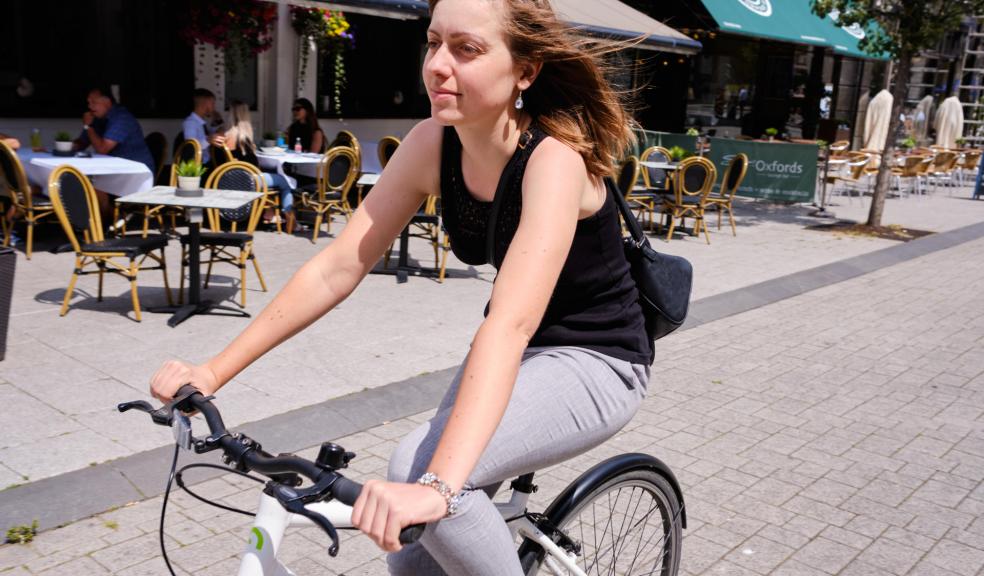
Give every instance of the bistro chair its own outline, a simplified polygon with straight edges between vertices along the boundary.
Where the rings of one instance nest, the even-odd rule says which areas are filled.
[[[221,166],[234,160],[230,150],[223,144],[219,145],[212,144],[210,147],[210,159],[211,167],[213,170]]]
[[[28,260],[32,258],[34,229],[36,224],[55,213],[52,203],[41,195],[35,195],[28,181],[22,164],[16,153],[6,144],[0,141],[0,169],[6,182],[6,194],[15,211],[15,217],[22,216],[26,224],[26,256]],[[2,229],[3,233],[3,246],[8,247],[11,241],[13,222],[7,222],[6,207],[0,217],[5,224]]]
[[[842,183],[842,193],[850,191],[858,191],[859,197],[863,197],[864,192],[869,186],[865,181],[870,180],[865,173],[865,169],[870,160],[869,154],[865,153],[851,152],[848,156],[848,160],[841,170],[839,174],[833,174],[828,177],[828,184],[832,184],[830,196],[832,197],[836,194],[838,183]],[[848,194],[849,198],[853,199],[853,194]]]
[[[666,170],[661,168],[642,167],[642,174],[643,182],[647,191],[652,191],[658,193],[665,193],[669,192],[670,179]],[[653,162],[668,163],[672,160],[669,150],[660,146],[652,146],[643,151],[640,157],[641,162]]]
[[[933,181],[934,191],[935,192],[940,182],[944,180],[948,183],[952,183],[952,176],[956,166],[957,161],[959,157],[958,153],[945,150],[937,152],[929,169],[927,176]]]
[[[155,185],[160,180],[164,165],[167,146],[167,138],[160,132],[151,132],[145,138],[145,143],[149,149],[154,162],[154,181]]]
[[[646,189],[637,185],[640,175],[640,168],[638,159],[634,156],[628,156],[620,165],[616,180],[617,187],[631,208],[638,211],[638,219],[651,227],[652,221],[652,215],[655,208],[655,195],[646,193]]]
[[[353,133],[347,130],[341,130],[330,144],[328,150],[335,147],[342,146],[348,147],[354,150],[356,159],[357,172],[361,172],[361,166],[362,150],[359,141]]]
[[[239,268],[240,274],[241,307],[246,306],[246,264],[251,261],[263,291],[268,291],[253,249],[253,236],[267,196],[266,184],[259,169],[245,162],[233,161],[221,165],[207,179],[205,194],[209,194],[209,189],[234,190],[260,193],[264,196],[238,209],[211,209],[207,210],[209,230],[200,233],[201,250],[209,250],[207,271],[203,285],[204,290],[208,288],[213,265],[217,263],[227,263]],[[183,303],[185,268],[190,261],[187,251],[191,235],[181,235],[182,250],[179,298]]]
[[[401,143],[400,139],[393,136],[385,136],[378,142],[377,149],[377,154],[381,169],[385,167],[392,156]]]
[[[981,157],[982,151],[975,149],[965,151],[961,159],[958,161],[956,173],[958,178],[958,183],[961,187],[965,185],[964,179],[966,174],[970,174],[972,179],[975,177]]]
[[[926,157],[915,155],[905,156],[902,166],[894,166],[891,168],[898,190],[900,199],[905,192],[902,185],[903,179],[909,179],[912,184],[910,194],[914,193],[919,194],[920,180],[922,166],[926,163]]]
[[[352,211],[348,198],[351,189],[358,177],[358,158],[355,150],[346,146],[335,146],[326,152],[318,165],[316,182],[313,186],[309,185],[296,190],[294,195],[299,195],[300,202],[295,202],[293,211],[287,215],[289,219],[299,216],[300,211],[315,213],[315,222],[313,228],[312,243],[316,242],[322,222],[326,223],[328,235],[330,228],[332,212],[337,212],[348,218]],[[292,229],[292,221],[288,221],[288,229]]]
[[[137,275],[140,270],[162,270],[168,304],[173,304],[166,271],[165,248],[168,241],[165,235],[132,236],[104,239],[96,194],[89,179],[74,167],[63,165],[51,172],[48,188],[55,212],[76,254],[74,270],[60,310],[60,315],[65,316],[79,275],[98,274],[98,290],[97,301],[103,301],[103,278],[106,272],[117,274],[129,280],[132,303],[136,321],[141,321],[141,310],[138,296]],[[142,266],[148,258],[155,262],[156,266]],[[94,265],[96,269],[85,270],[89,265]],[[117,262],[124,258],[128,263]]]
[[[706,208],[714,208],[718,214],[717,227],[720,231],[723,212],[727,212],[733,235],[736,236],[736,228],[733,216],[732,201],[746,174],[748,166],[748,158],[746,154],[740,153],[732,158],[723,174],[720,189],[717,194],[711,193],[706,198]]]
[[[682,228],[687,216],[693,216],[696,221],[692,231],[698,235],[703,227],[706,242],[710,244],[705,218],[706,200],[711,191],[717,175],[716,166],[705,157],[690,157],[681,161],[674,176],[673,187],[673,198],[664,200],[662,211],[669,216],[670,222],[667,240],[671,239],[678,217]]]
[[[429,196],[419,210],[411,219],[408,225],[410,227],[409,236],[423,239],[431,244],[434,252],[435,260],[434,268],[438,270],[438,282],[442,284],[445,277],[447,254],[450,249],[450,239],[446,232],[441,236],[442,228],[438,211],[438,196]],[[383,268],[388,268],[395,239],[385,254]],[[443,257],[440,256],[443,250]]]
[[[846,154],[850,146],[850,142],[846,140],[833,141],[829,146],[829,151],[832,157],[842,156]]]

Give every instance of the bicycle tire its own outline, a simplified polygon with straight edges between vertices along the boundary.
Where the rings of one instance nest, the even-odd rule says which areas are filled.
[[[580,497],[565,515],[547,520],[581,545],[576,564],[589,575],[606,575],[629,576],[640,574],[666,576],[676,576],[679,568],[682,545],[682,526],[679,500],[675,491],[665,477],[649,469],[635,469],[621,472]],[[539,546],[527,550],[520,559],[527,576],[552,573],[543,566],[544,552]],[[642,506],[647,495],[652,505]],[[600,525],[602,531],[599,540],[597,530]],[[654,513],[660,517],[658,521],[653,520]],[[660,538],[651,542],[658,533]]]

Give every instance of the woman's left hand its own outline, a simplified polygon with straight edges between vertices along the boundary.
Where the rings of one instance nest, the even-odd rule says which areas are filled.
[[[397,483],[371,480],[366,482],[353,508],[352,524],[367,535],[381,548],[387,552],[398,552],[402,547],[399,541],[400,531],[407,526],[415,524],[424,524],[436,521],[447,515],[447,502],[433,487],[415,484]]]

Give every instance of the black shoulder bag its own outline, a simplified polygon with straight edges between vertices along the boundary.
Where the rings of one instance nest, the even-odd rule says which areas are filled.
[[[631,268],[631,274],[639,292],[640,302],[646,321],[646,329],[651,340],[657,340],[671,333],[682,325],[687,316],[692,286],[693,271],[690,262],[682,257],[658,253],[651,246],[618,186],[608,177],[606,183],[617,204],[631,236],[624,239],[624,251]]]

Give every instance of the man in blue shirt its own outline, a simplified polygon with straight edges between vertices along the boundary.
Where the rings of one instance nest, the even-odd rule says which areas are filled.
[[[115,103],[110,93],[100,88],[91,89],[87,98],[88,109],[82,117],[83,131],[75,143],[75,149],[83,149],[91,145],[95,152],[124,158],[145,164],[151,172],[155,172],[154,160],[148,147],[145,142],[141,126],[135,117],[124,107]]]
[[[207,89],[197,88],[193,94],[193,102],[194,108],[190,115],[183,121],[183,135],[186,140],[197,140],[201,146],[202,154],[202,163],[206,164],[210,159],[209,148],[210,144],[220,145],[225,142],[221,132],[215,130],[211,123],[216,116],[215,111],[215,95]]]

